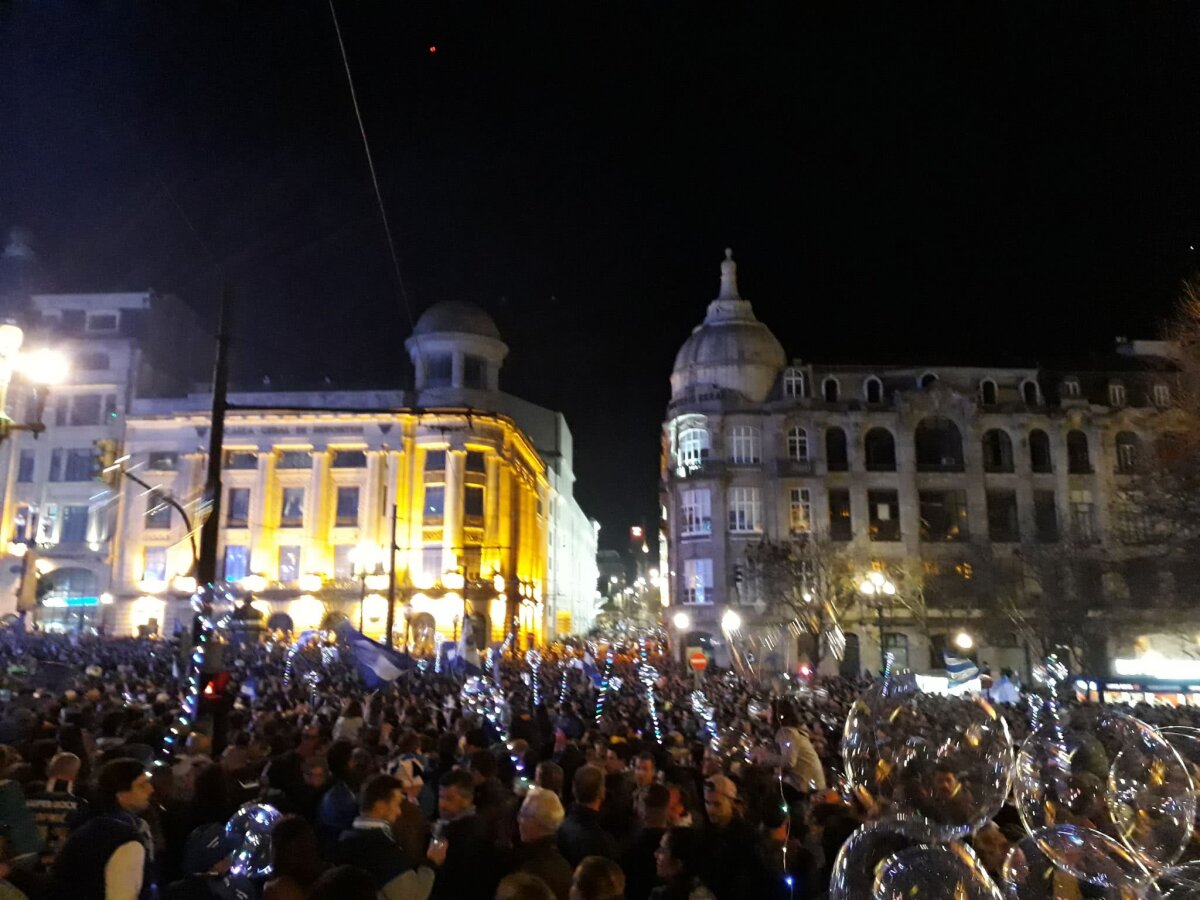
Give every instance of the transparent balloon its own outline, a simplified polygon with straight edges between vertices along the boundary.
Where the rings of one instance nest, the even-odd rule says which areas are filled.
[[[1155,879],[1155,887],[1160,893],[1163,900],[1197,900],[1200,896],[1200,861],[1192,861],[1165,870]]]
[[[225,836],[234,848],[230,860],[230,874],[234,876],[261,877],[271,874],[271,831],[282,817],[276,808],[268,804],[250,803],[242,806],[228,821],[225,828]]]
[[[1157,728],[1159,733],[1179,755],[1188,770],[1194,787],[1200,787],[1200,729],[1188,726],[1168,726]]]
[[[1051,900],[1062,897],[1085,897],[1091,900],[1126,900],[1146,896],[1150,886],[1150,875],[1131,852],[1114,839],[1095,830],[1073,825],[1058,825],[1038,829],[1011,849],[1003,867],[1001,877],[1006,895],[1012,900]]]
[[[1002,900],[1000,890],[973,852],[962,844],[954,842],[945,844],[921,845],[900,851],[882,862],[876,869],[872,895],[875,900],[891,900],[898,897],[910,900]]]
[[[1011,783],[1014,753],[1007,725],[986,699],[968,695],[941,696],[921,691],[912,675],[884,681],[864,694],[850,709],[843,733],[842,750],[847,778],[859,799],[893,811],[917,814],[940,827],[947,837],[961,837],[979,828],[1002,807]]]
[[[840,849],[831,873],[829,888],[829,900],[868,900],[873,897],[875,873],[880,863],[898,853],[912,847],[936,843],[940,836],[940,830],[920,817],[902,814],[882,818],[865,824],[852,833]]]
[[[1161,734],[1143,722],[1134,719],[1122,725],[1128,732],[1123,748],[1115,756],[1108,776],[1108,808],[1120,839],[1151,869],[1159,870],[1177,861],[1190,842],[1197,809],[1197,799],[1188,768],[1174,748]]]

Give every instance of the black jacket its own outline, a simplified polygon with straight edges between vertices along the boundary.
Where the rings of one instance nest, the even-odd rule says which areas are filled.
[[[146,845],[146,839],[136,824],[136,816],[119,814],[95,816],[75,830],[60,850],[53,871],[53,896],[58,900],[105,900],[105,869],[110,858],[122,846],[133,841]],[[147,850],[139,900],[149,900],[153,893],[153,881],[150,854]]]
[[[725,827],[718,827],[709,822],[700,829],[701,847],[699,875],[704,883],[720,899],[752,896],[753,885],[759,880],[761,864],[758,855],[758,840],[754,829],[745,820],[735,816]]]
[[[646,900],[658,882],[655,855],[666,829],[642,827],[637,830],[621,854],[620,863],[626,879],[625,897],[629,900]]]
[[[584,857],[591,855],[599,855],[617,862],[619,856],[617,841],[601,826],[599,813],[593,809],[574,803],[558,831],[558,847],[572,867],[577,866]]]
[[[489,831],[488,823],[474,812],[447,824],[445,838],[448,844],[447,855],[434,884],[433,897],[439,900],[459,900],[476,897],[493,897],[501,875],[499,853]]]
[[[554,835],[520,847],[518,854],[518,871],[536,876],[546,883],[558,900],[569,900],[573,871],[572,867],[559,850]]]

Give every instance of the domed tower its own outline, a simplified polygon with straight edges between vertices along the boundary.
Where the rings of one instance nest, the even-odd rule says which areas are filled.
[[[412,335],[405,342],[415,373],[415,387],[418,392],[450,396],[472,391],[498,391],[499,370],[508,350],[493,319],[482,309],[474,304],[455,301],[444,301],[436,304],[425,311],[417,321]]]
[[[787,362],[783,347],[767,327],[756,319],[750,303],[740,297],[737,282],[737,266],[732,257],[732,250],[727,248],[722,264],[719,296],[709,304],[704,322],[694,330],[678,352],[671,377],[672,400],[686,399],[689,389],[717,387],[738,392],[752,402],[763,402]]]

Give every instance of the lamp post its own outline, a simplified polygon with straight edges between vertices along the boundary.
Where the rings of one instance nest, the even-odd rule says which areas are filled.
[[[21,353],[25,332],[12,321],[0,323],[0,441],[6,439],[13,431],[20,430],[29,431],[35,435],[40,434],[46,427],[42,419],[45,406],[47,389],[52,385],[61,383],[68,375],[68,364],[64,355],[56,351],[44,349]],[[40,388],[37,392],[32,422],[16,423],[7,413],[8,393],[14,374],[19,373],[27,380]]]
[[[380,557],[379,548],[372,544],[364,542],[357,545],[351,553],[351,563],[356,577],[360,580],[359,631],[362,632],[364,627],[364,610],[368,578],[375,574],[380,564]]]
[[[687,665],[686,652],[687,652],[686,641],[686,634],[691,625],[691,619],[687,612],[679,611],[674,614],[672,621],[678,636],[680,664],[685,670]]]
[[[885,624],[884,609],[887,602],[886,598],[896,595],[896,586],[880,572],[872,571],[863,578],[859,585],[859,592],[869,599],[877,614],[877,622],[879,634],[880,677],[887,668],[887,652],[885,646]]]

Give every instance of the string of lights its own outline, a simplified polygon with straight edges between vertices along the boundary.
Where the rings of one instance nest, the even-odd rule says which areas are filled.
[[[646,699],[652,722],[657,744],[662,744],[662,730],[657,705],[657,700],[655,692],[655,686],[659,676],[656,668],[647,664],[640,666],[638,674],[646,689]]]
[[[614,649],[610,646],[607,652],[605,664],[595,710],[595,723],[599,724],[602,718],[610,681],[610,676],[614,660]]]
[[[720,752],[720,744],[717,725],[715,718],[715,709],[713,705],[708,699],[704,691],[696,690],[691,693],[691,702],[693,710],[703,721],[708,734],[710,747],[715,752]]]
[[[541,705],[540,674],[540,668],[542,660],[540,652],[535,649],[531,649],[526,653],[526,658],[531,670],[531,684],[533,704],[534,710]]]
[[[569,688],[568,679],[570,667],[564,664],[561,678],[558,702],[560,705],[564,704],[566,699]]]

